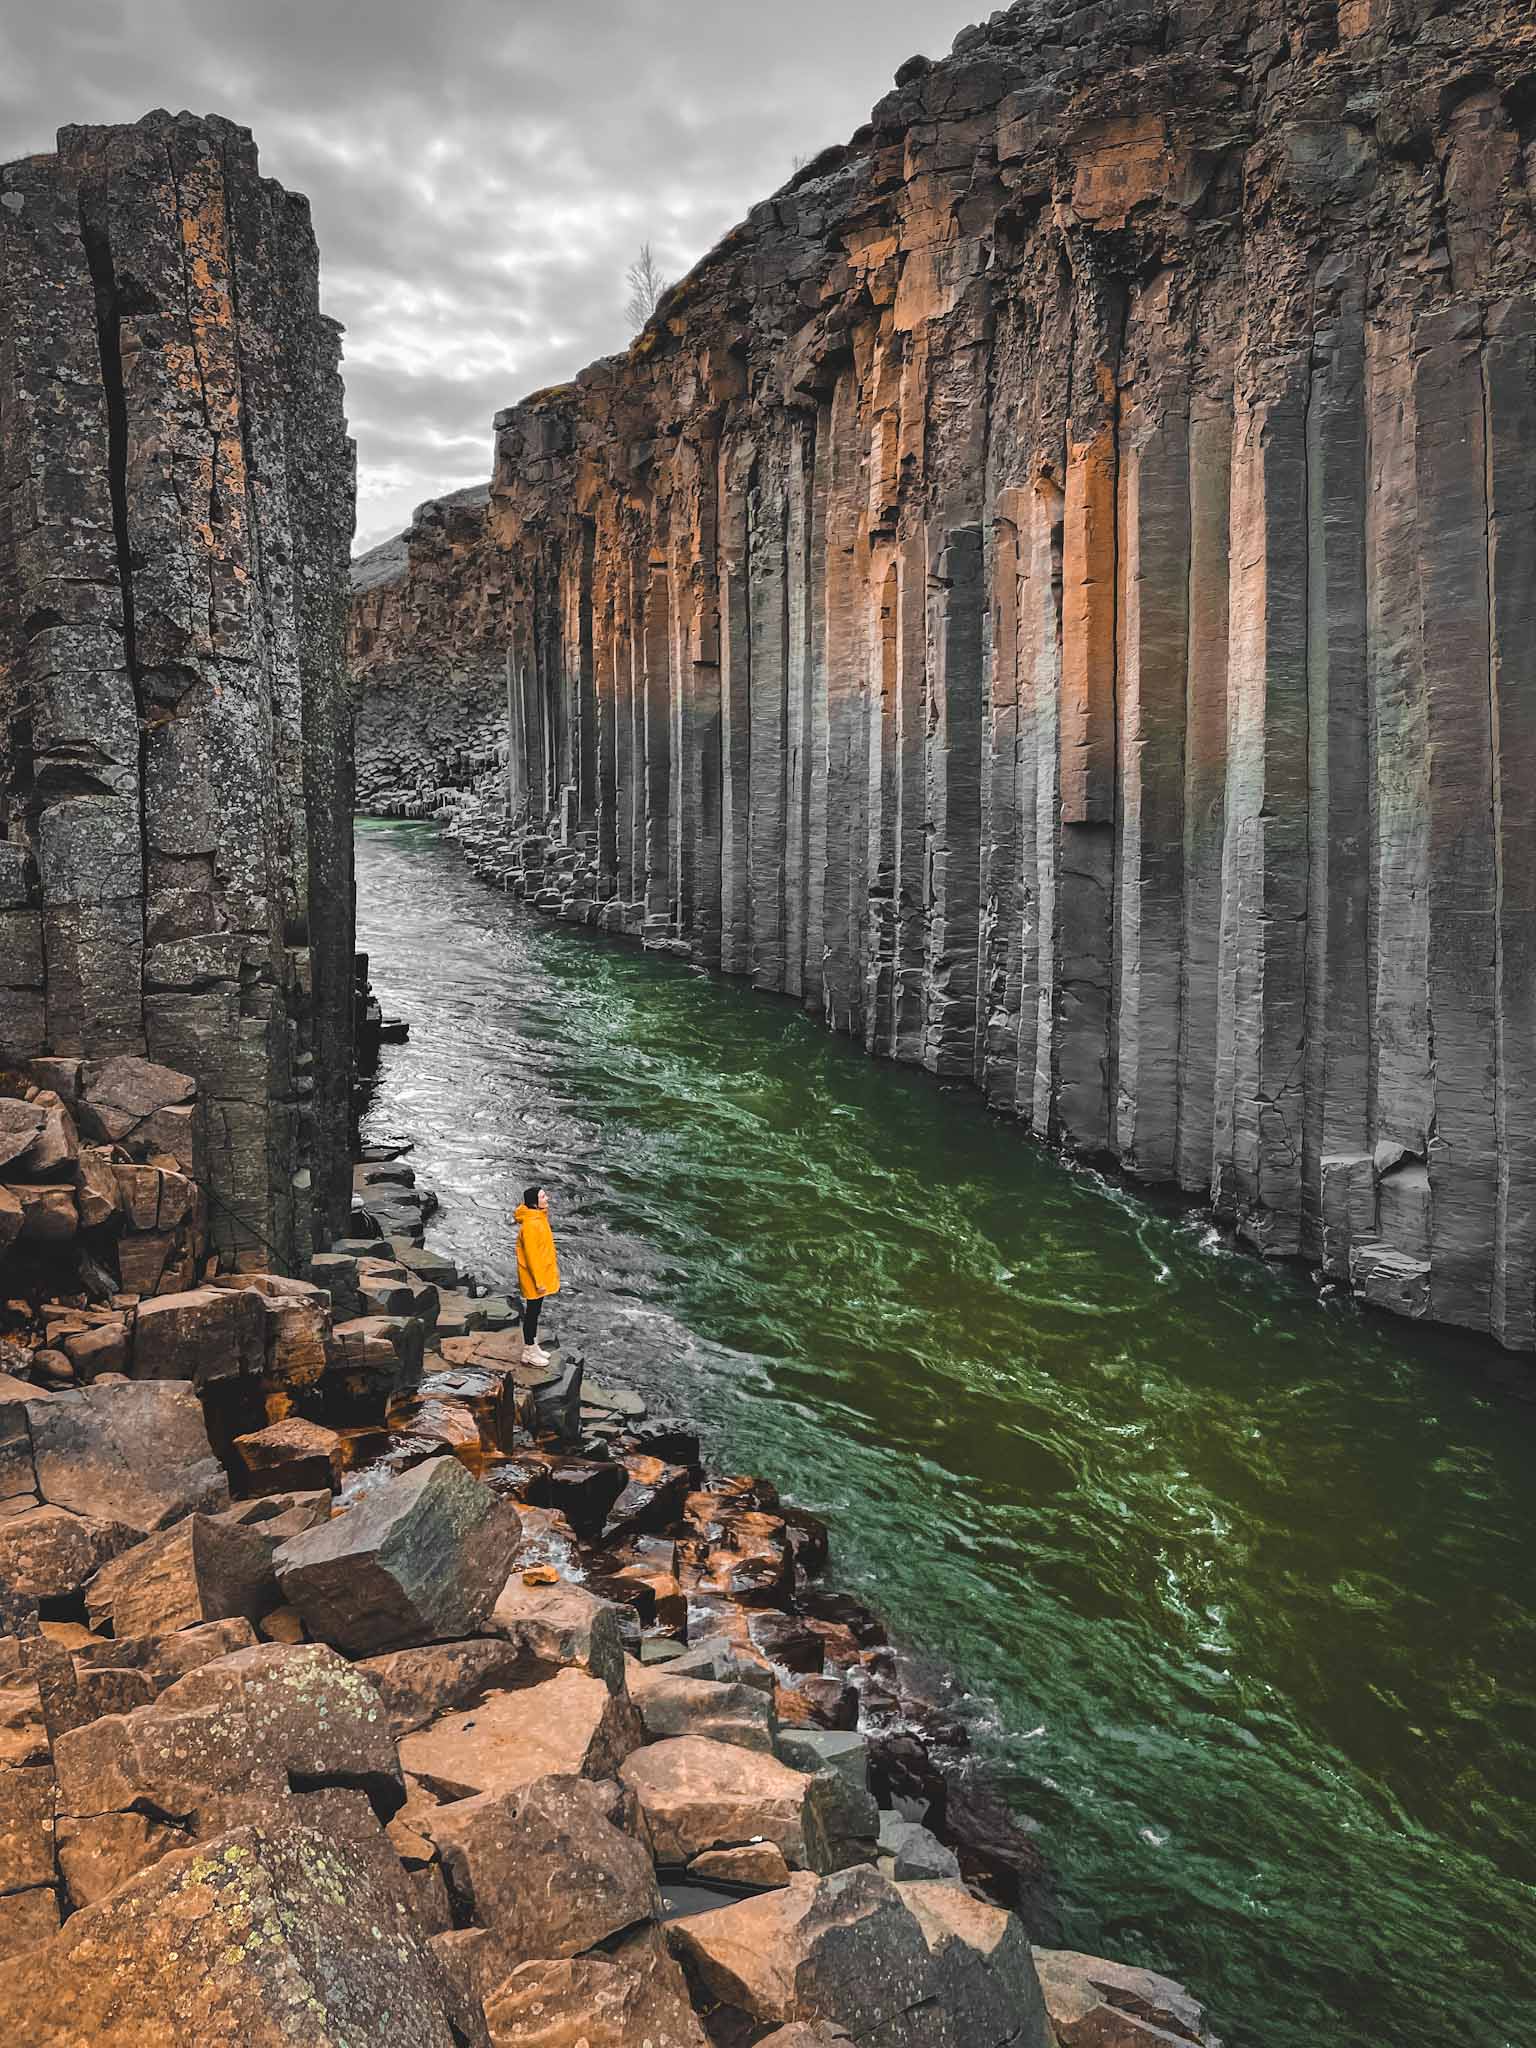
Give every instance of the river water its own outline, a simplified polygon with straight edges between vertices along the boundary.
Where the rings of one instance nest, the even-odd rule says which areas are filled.
[[[1156,1205],[1052,1158],[966,1092],[869,1059],[781,1000],[532,916],[473,877],[427,827],[363,823],[358,830],[358,933],[384,1006],[410,1018],[411,1043],[388,1050],[367,1132],[415,1140],[414,1165],[443,1203],[428,1240],[503,1286],[513,1280],[511,1212],[525,1182],[548,1182],[567,1285],[553,1329],[665,1411],[694,1420],[717,1464],[761,1471],[832,1522],[835,1579],[882,1609],[903,1641],[943,1656],[967,1688],[976,1731],[1059,1870],[1069,1944],[1166,1968],[1206,1999],[1230,2048],[1534,2048],[1536,2029],[1536,1369],[1319,1298],[1304,1276],[1265,1269],[1185,1209]]]

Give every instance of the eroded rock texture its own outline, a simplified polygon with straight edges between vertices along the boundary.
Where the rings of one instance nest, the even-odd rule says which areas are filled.
[[[808,164],[675,288],[631,351],[500,417],[487,546],[511,662],[509,808],[525,888],[537,901],[792,993],[876,1051],[971,1079],[1046,1139],[1203,1194],[1264,1253],[1306,1255],[1386,1306],[1536,1344],[1536,695],[1536,22],[1516,0],[1175,0],[1166,5],[1021,0],[933,67],[915,59],[852,142]]]
[[[351,714],[342,655],[354,477],[338,372],[339,330],[318,312],[316,250],[305,202],[260,176],[251,136],[226,122],[155,113],[131,128],[64,128],[57,151],[0,169],[0,1058],[143,1055],[195,1078],[208,1111],[211,1233],[222,1249],[298,1261],[346,1220],[351,977]]]

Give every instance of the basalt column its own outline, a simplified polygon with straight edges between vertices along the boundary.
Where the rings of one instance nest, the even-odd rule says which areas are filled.
[[[0,1049],[7,1060],[141,1055],[195,1076],[208,1109],[209,1233],[222,1251],[253,1263],[301,1261],[318,1235],[343,1226],[349,1197],[352,719],[342,654],[353,468],[342,411],[337,328],[318,314],[316,253],[305,203],[260,177],[250,136],[224,121],[153,115],[133,128],[63,130],[57,152],[0,171],[0,931]]]
[[[499,417],[486,574],[504,639],[524,613],[591,648],[591,664],[534,662],[539,690],[596,692],[600,829],[586,840],[530,774],[495,865],[541,904],[785,991],[875,1052],[969,1079],[1043,1138],[1208,1200],[1261,1253],[1305,1258],[1382,1306],[1536,1346],[1536,587],[1536,22],[1515,0],[1172,0],[1166,7],[1018,0],[933,65],[914,59],[853,140],[804,166],[673,289],[629,351]],[[562,602],[528,612],[528,592],[554,578]]]

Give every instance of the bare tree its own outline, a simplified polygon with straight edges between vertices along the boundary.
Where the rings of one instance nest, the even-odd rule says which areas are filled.
[[[645,242],[625,275],[630,294],[625,306],[628,316],[637,332],[646,325],[669,286],[669,281],[662,274],[649,242]]]

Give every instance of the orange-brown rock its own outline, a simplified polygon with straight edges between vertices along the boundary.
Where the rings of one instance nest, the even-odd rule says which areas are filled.
[[[245,1473],[248,1490],[257,1494],[335,1489],[342,1469],[342,1439],[336,1431],[298,1417],[292,1417],[234,1439],[234,1451]]]
[[[582,1671],[571,1668],[521,1690],[493,1692],[469,1711],[446,1714],[400,1740],[401,1765],[441,1800],[464,1800],[486,1792],[510,1791],[546,1776],[612,1777],[639,1741],[639,1729],[628,1699]]]
[[[30,2048],[139,2048],[151,2040],[165,2048],[288,2048],[297,2010],[314,2040],[390,2042],[393,2048],[464,2048],[487,2040],[426,1944],[403,1872],[378,1833],[291,1823],[240,1828],[202,1846],[170,1853],[114,1891],[71,1916],[60,1935],[10,1962],[5,2000],[12,2037]]]
[[[832,1868],[826,1823],[827,1782],[784,1767],[773,1756],[739,1746],[690,1735],[657,1741],[633,1752],[619,1774],[639,1801],[659,1863],[680,1865],[707,1851],[765,1840],[778,1847],[791,1867],[802,1871]]]
[[[689,2002],[686,1980],[655,1931],[627,1938],[607,1953],[522,1964],[485,1998],[486,2016],[494,2048],[642,2048],[709,2048],[710,2037]]]
[[[660,1892],[647,1848],[621,1825],[624,1802],[616,1787],[571,1776],[546,1776],[529,1783],[438,1806],[420,1815],[419,1828],[437,1847],[459,1923],[487,1928],[500,1944],[508,1969],[532,1960],[576,1956],[661,1915]]]
[[[141,1542],[98,1572],[87,1587],[87,1604],[94,1627],[110,1625],[114,1636],[163,1635],[209,1622],[241,1617],[254,1622],[280,1603],[269,1542],[256,1530],[200,1514],[192,1514]]]
[[[515,1508],[498,1500],[453,1458],[436,1458],[380,1485],[343,1513],[282,1543],[274,1558],[284,1598],[298,1609],[312,1633],[356,1656],[474,1633],[489,1616],[521,1538]]]

